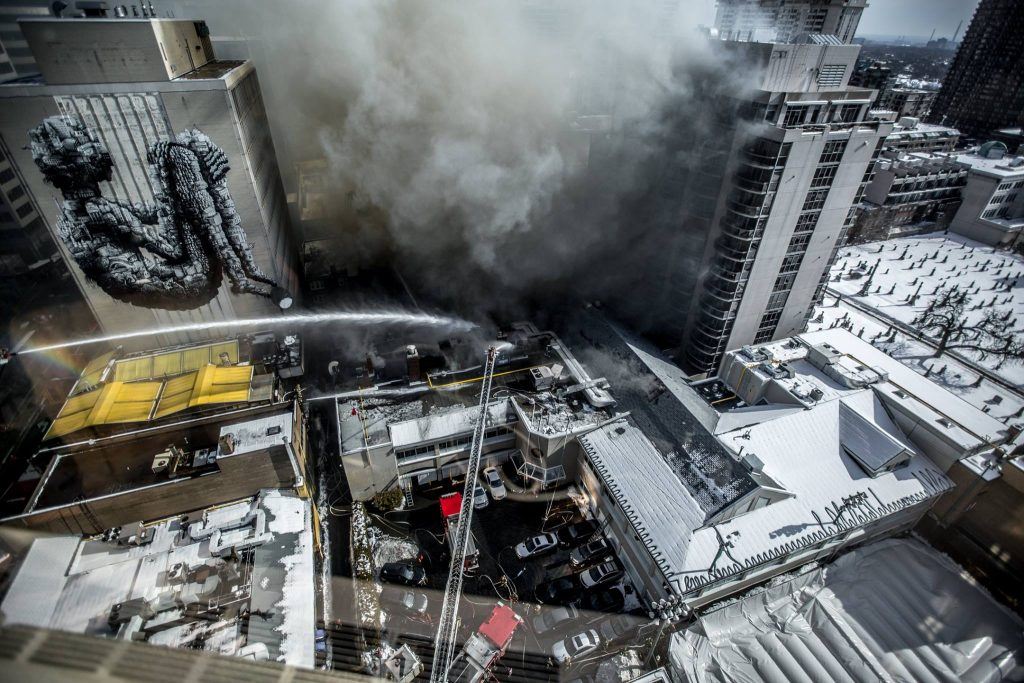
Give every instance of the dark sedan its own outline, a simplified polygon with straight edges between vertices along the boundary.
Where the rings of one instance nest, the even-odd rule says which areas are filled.
[[[426,578],[426,572],[423,567],[410,561],[400,561],[385,564],[381,569],[380,574],[380,579],[385,582],[412,586],[425,584]]]

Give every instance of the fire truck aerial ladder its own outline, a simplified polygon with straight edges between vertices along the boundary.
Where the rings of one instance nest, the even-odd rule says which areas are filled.
[[[489,401],[498,353],[496,347],[489,347],[487,353],[480,395],[478,419],[474,429],[458,521],[453,530],[449,525],[449,533],[456,533],[452,548],[452,555],[437,633],[430,682],[435,683],[447,683],[449,673],[454,657],[459,623],[458,613],[465,567],[465,557],[469,540],[473,509],[474,491],[477,474],[479,469],[488,414]]]

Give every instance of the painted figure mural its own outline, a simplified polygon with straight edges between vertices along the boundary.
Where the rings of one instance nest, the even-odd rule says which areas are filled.
[[[31,152],[46,181],[61,191],[64,199],[57,232],[82,271],[112,297],[135,305],[173,309],[192,309],[207,303],[215,296],[226,273],[234,292],[269,296],[276,282],[262,272],[255,260],[227,186],[228,156],[202,132],[191,129],[178,134],[174,140],[157,142],[148,149],[149,172],[157,191],[154,202],[131,203],[104,196],[99,183],[111,180],[114,166],[110,153],[97,135],[74,116],[48,117],[29,133]]]

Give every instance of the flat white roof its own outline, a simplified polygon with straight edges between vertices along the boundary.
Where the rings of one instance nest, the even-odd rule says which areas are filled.
[[[976,408],[946,389],[844,329],[836,328],[801,334],[798,338],[811,345],[826,342],[842,353],[857,360],[866,367],[881,369],[888,374],[888,380],[874,384],[879,390],[889,392],[891,401],[902,402],[916,411],[924,410],[946,418],[960,427],[962,433],[958,441],[968,449],[976,447],[983,442],[999,442],[1006,428],[1003,423]],[[904,399],[894,393],[900,389],[908,396]]]
[[[207,567],[214,578],[231,575],[223,539],[244,535],[255,542],[245,548],[252,553],[246,586],[252,608],[266,613],[266,617],[252,616],[245,636],[240,618],[221,621],[190,618],[174,624],[185,613],[173,604],[153,616],[146,626],[167,623],[168,627],[150,634],[149,643],[177,647],[196,647],[233,656],[245,644],[263,642],[274,660],[309,668],[314,667],[315,589],[311,508],[309,502],[289,493],[266,489],[256,499],[208,509],[202,528],[210,532],[198,539],[189,534],[190,525],[176,518],[149,527],[153,540],[141,545],[119,544],[73,536],[41,537],[34,541],[1,606],[7,623],[22,624],[114,638],[107,621],[113,605],[138,598],[154,604],[162,597],[177,595],[186,603],[217,584],[207,584],[202,577]],[[178,565],[202,571],[180,583],[170,578]],[[262,536],[251,533],[259,530],[262,518],[265,532]],[[212,549],[219,541],[224,549],[218,553]],[[247,523],[250,534],[237,533]]]
[[[283,444],[286,440],[290,441],[292,437],[293,415],[290,408],[271,415],[264,415],[248,421],[221,426],[220,433],[221,437],[231,433],[235,440],[235,448],[231,454],[223,454],[218,443],[218,455],[222,457],[229,455],[236,455]]]
[[[472,432],[478,420],[479,409],[476,405],[442,412],[416,419],[393,423],[388,426],[393,448],[398,449],[415,444],[441,440],[454,435]],[[508,400],[504,399],[489,404],[488,409],[489,426],[506,425],[510,411]]]
[[[1004,179],[1020,177],[1024,179],[1024,163],[1014,166],[1010,165],[1011,161],[1022,158],[1009,154],[997,159],[983,157],[973,154],[962,154],[957,156],[957,161],[969,165],[973,171]]]

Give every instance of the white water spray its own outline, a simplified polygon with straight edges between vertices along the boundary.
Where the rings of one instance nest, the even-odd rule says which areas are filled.
[[[373,312],[333,312],[296,314],[272,317],[200,322],[135,331],[68,341],[21,350],[18,355],[43,352],[90,344],[119,341],[126,339],[184,332],[256,326],[266,327],[329,322],[341,322],[360,326],[382,324],[439,327],[465,331],[477,327],[472,323],[458,318],[424,313],[413,313],[402,311],[377,311]]]

